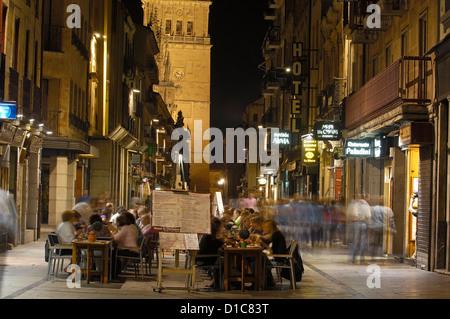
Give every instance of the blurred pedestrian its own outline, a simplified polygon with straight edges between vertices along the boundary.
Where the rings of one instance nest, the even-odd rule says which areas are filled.
[[[370,207],[366,199],[370,198],[367,195],[365,200],[362,195],[359,195],[357,200],[354,201],[349,207],[349,212],[348,216],[349,220],[349,237],[350,259],[351,263],[356,263],[356,256],[359,255],[359,259],[361,263],[364,262],[364,256],[365,248],[367,241],[367,236],[368,224],[370,223],[371,215]]]
[[[319,226],[321,222],[322,208],[322,207],[314,198],[311,202],[309,220],[311,244],[311,245],[313,249],[316,244],[316,242],[319,242],[320,238],[320,232]]]
[[[346,223],[344,210],[341,204],[337,202],[333,201],[332,200],[331,211],[331,218],[333,239],[337,242],[342,246],[346,245]]]
[[[82,195],[78,197],[77,202],[78,203],[84,202],[89,203],[90,203],[91,199],[91,195],[90,197],[89,192],[88,190],[83,190]]]
[[[322,210],[322,222],[323,246],[326,247],[328,243],[331,248],[332,243],[331,234],[331,207],[325,203],[324,204]]]

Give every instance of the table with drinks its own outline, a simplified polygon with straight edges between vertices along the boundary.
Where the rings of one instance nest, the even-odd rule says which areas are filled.
[[[236,282],[240,283],[241,291],[245,291],[245,283],[252,283],[252,287],[257,291],[261,291],[263,288],[263,248],[256,242],[248,230],[241,230],[239,233],[233,234],[229,232],[223,249],[224,255],[224,286],[225,290],[229,290],[232,282]]]
[[[87,284],[89,284],[91,277],[95,275],[99,275],[102,283],[109,283],[109,269],[111,240],[100,240],[90,241],[86,239],[77,239],[72,242],[73,247],[72,264],[79,265],[81,260],[81,251],[86,249],[87,255],[86,276]],[[99,270],[94,270],[92,269],[94,258],[100,258],[100,265]],[[102,256],[94,256],[94,251],[100,251]]]

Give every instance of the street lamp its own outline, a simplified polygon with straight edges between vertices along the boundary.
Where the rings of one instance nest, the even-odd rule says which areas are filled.
[[[225,179],[222,179],[218,181],[218,185],[222,185],[221,186],[225,184]]]

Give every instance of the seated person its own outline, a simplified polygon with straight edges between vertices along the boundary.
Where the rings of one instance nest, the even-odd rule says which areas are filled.
[[[139,236],[138,232],[134,224],[130,224],[126,216],[122,215],[117,218],[116,222],[119,230],[118,233],[113,235],[113,239],[116,246],[127,247],[137,247],[137,243]]]
[[[267,249],[271,245],[271,254],[286,254],[287,252],[286,244],[286,240],[284,235],[278,227],[276,221],[269,219],[263,223],[262,227],[264,235],[252,235],[255,239],[256,242],[261,244]],[[284,262],[284,258],[274,258],[277,263]]]
[[[151,218],[150,214],[145,214],[140,218],[141,226],[141,230],[144,235],[148,229],[151,228]]]
[[[137,225],[136,220],[136,219],[133,213],[129,212],[123,212],[122,215],[124,215],[126,218],[129,225],[133,225],[136,229],[138,232],[138,237],[142,237],[143,236],[141,228]]]
[[[244,230],[245,229],[250,231],[251,223],[251,213],[248,211],[244,211],[241,215],[241,225],[240,230]]]
[[[95,231],[96,232],[96,236],[101,237],[111,237],[112,235],[107,225],[103,224],[101,216],[97,214],[93,214],[90,218],[89,223],[90,224],[87,229],[87,233],[88,235],[91,231]],[[93,228],[93,226],[96,222],[100,222],[102,227],[101,226],[101,230],[97,231],[97,230]]]
[[[142,206],[137,209],[137,216],[138,216],[136,220],[136,224],[142,229],[143,227],[142,223],[142,219],[144,216],[149,214],[148,209],[144,206]]]
[[[211,235],[206,235],[202,237],[199,244],[199,248],[198,255],[210,255],[221,254],[221,250],[224,243],[224,239],[223,235],[224,225],[221,220],[217,218],[213,218],[211,225],[212,230]],[[215,265],[219,260],[214,257],[206,257],[204,258],[200,258],[196,261],[199,266]],[[220,279],[218,271],[214,271],[214,281],[213,288],[219,288]]]
[[[79,235],[82,233],[82,229],[78,229],[78,231],[76,230],[74,226],[74,222],[76,222],[76,218],[75,213],[74,211],[65,211],[62,215],[62,221],[61,223],[58,227],[56,231],[59,237],[60,241],[61,244],[66,245],[70,244],[71,245],[73,240]]]
[[[82,217],[80,213],[76,211],[74,211],[75,217],[75,221],[74,219],[73,226],[74,226],[76,231],[78,232],[80,229],[84,232],[86,232],[87,228],[87,227],[86,223],[82,220]]]
[[[267,249],[271,246],[271,254],[285,254],[287,253],[285,236],[277,226],[276,221],[269,219],[262,224],[263,235],[252,235],[252,239],[259,243]],[[270,288],[275,286],[275,282],[271,273],[270,268],[266,267],[266,286]],[[283,264],[285,260],[284,258],[275,257],[273,262],[277,264]],[[264,257],[264,262],[269,265],[273,264],[265,254]]]
[[[66,211],[62,213],[62,221],[58,227],[56,231],[61,245],[72,245],[72,241],[79,235],[82,233],[82,229],[76,230],[73,224],[76,221],[75,212],[70,210],[71,211]],[[61,255],[72,255],[72,250],[70,249],[61,249]]]
[[[206,235],[202,237],[199,244],[199,248],[198,255],[208,255],[217,254],[221,253],[221,249],[224,243],[223,232],[224,225],[220,219],[214,218],[211,223],[211,235]],[[208,264],[214,264],[216,261],[215,257],[211,259],[209,258],[202,258],[201,261],[203,265]]]
[[[137,247],[137,244],[139,236],[137,229],[134,224],[130,224],[126,216],[121,214],[116,221],[119,231],[113,235],[113,240],[116,247],[113,252],[113,257],[115,260],[117,253],[117,247],[130,247],[128,248],[121,248],[119,253],[123,256],[136,256],[139,252],[131,247]],[[117,278],[117,277],[120,272],[122,264],[121,260],[117,260],[117,269],[113,262],[113,278]]]
[[[263,230],[262,226],[264,221],[262,217],[256,214],[250,218],[250,230],[251,234],[261,235],[263,234]]]

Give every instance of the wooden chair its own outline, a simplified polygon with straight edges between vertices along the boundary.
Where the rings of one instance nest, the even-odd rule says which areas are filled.
[[[117,247],[117,250],[115,260],[115,268],[117,271],[117,259],[122,258],[127,260],[131,260],[135,265],[135,274],[136,278],[139,273],[139,268],[140,268],[141,277],[144,278],[144,272],[145,256],[144,241],[145,243],[144,237],[139,237],[136,247],[129,247],[121,246]],[[131,253],[130,255],[130,251],[135,252],[135,254]],[[140,267],[137,267],[138,263]]]

